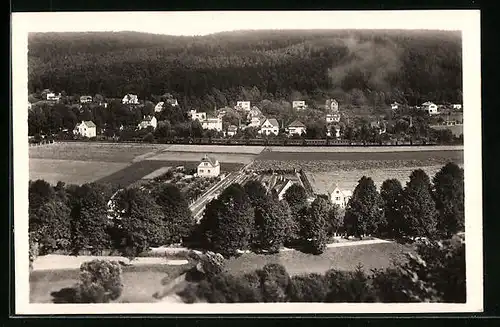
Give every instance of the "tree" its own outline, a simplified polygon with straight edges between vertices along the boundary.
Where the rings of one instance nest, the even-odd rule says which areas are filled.
[[[207,240],[214,252],[217,252],[227,256],[235,255],[238,250],[244,250],[248,248],[251,240],[251,234],[254,221],[254,211],[244,190],[239,184],[232,184],[225,189],[217,199],[213,199],[207,206],[201,223]]]
[[[83,263],[80,268],[80,281],[77,287],[77,302],[82,303],[108,303],[113,300],[116,300],[121,294],[123,289],[122,274],[121,268],[118,262],[101,260],[95,260]]]
[[[433,194],[436,204],[436,208],[438,212],[439,218],[437,227],[440,233],[449,237],[458,232],[463,231],[465,219],[464,214],[464,171],[457,164],[449,162],[438,171],[433,179],[433,183],[434,189]]]
[[[55,199],[45,203],[37,210],[35,214],[30,215],[30,230],[34,233],[34,237],[38,242],[40,255],[43,255],[51,253],[57,250],[65,250],[69,249],[70,239],[71,235],[70,230],[70,209],[63,200]]]
[[[395,237],[400,237],[404,229],[404,225],[402,219],[401,207],[403,198],[403,189],[401,183],[396,179],[388,179],[382,183],[380,194],[384,203],[384,207],[385,219],[387,223],[387,231],[390,236]]]
[[[35,210],[39,208],[46,202],[55,198],[55,191],[49,183],[43,180],[37,180],[35,181],[30,181],[29,184],[28,197],[29,195],[29,207],[30,211]]]
[[[412,172],[410,176],[410,180],[404,189],[403,196],[402,214],[405,226],[405,235],[412,237],[423,236],[430,237],[434,237],[435,235],[437,221],[436,220],[437,215],[436,206],[431,194],[431,189],[430,180],[427,174],[421,169],[417,169]]]
[[[170,183],[166,184],[161,184],[154,192],[155,201],[160,206],[163,213],[163,218],[166,228],[166,240],[170,243],[168,244],[180,243],[188,236],[194,223],[189,206],[183,194],[176,185]]]
[[[299,234],[301,238],[308,246],[312,253],[317,254],[323,253],[326,248],[327,237],[328,233],[328,216],[330,208],[328,201],[318,196],[313,202],[309,208],[300,216],[299,225]]]
[[[343,213],[341,209],[338,205],[330,205],[330,208],[328,212],[327,220],[328,230],[328,234],[331,235],[336,236],[339,232],[340,230],[343,226]]]
[[[147,250],[153,245],[162,245],[166,238],[164,217],[160,206],[156,204],[150,195],[145,191],[135,188],[130,188],[122,191],[117,195],[115,200],[118,217],[114,220],[111,234],[115,248],[119,250],[122,254],[130,258],[136,257],[141,253]]]
[[[290,209],[291,221],[292,221],[290,233],[290,237],[294,238],[298,237],[299,229],[299,224],[300,216],[304,213],[302,212],[307,206],[307,197],[305,189],[300,185],[294,184],[284,193],[284,199],[287,203]]]
[[[282,208],[277,197],[278,196],[271,196],[261,202],[257,202],[254,208],[255,220],[255,230],[254,245],[259,249],[274,253],[278,253],[285,241],[288,220],[287,219],[287,215],[281,211]]]
[[[71,250],[74,255],[78,255],[81,250],[89,248],[93,254],[100,254],[110,243],[109,235],[107,233],[108,224],[110,223],[107,217],[107,202],[110,197],[109,190],[103,186],[94,183],[84,184],[77,188],[70,202],[72,203],[71,214]]]
[[[291,286],[291,279],[286,269],[282,265],[278,264],[266,264],[262,269],[257,271],[257,274],[260,276],[262,293],[264,302],[286,302],[290,293]]]
[[[344,225],[348,234],[360,237],[371,234],[378,234],[385,226],[383,206],[382,200],[373,181],[370,177],[363,176],[359,181],[347,206],[344,221]]]

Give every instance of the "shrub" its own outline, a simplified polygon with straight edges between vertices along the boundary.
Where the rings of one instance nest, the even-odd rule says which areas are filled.
[[[77,286],[78,302],[83,303],[107,303],[118,298],[121,294],[123,289],[121,270],[119,263],[115,261],[95,260],[83,263],[80,268],[80,281]]]
[[[290,293],[291,284],[291,280],[289,275],[285,268],[281,265],[277,264],[266,264],[261,270],[257,272],[260,277],[263,297],[264,302],[286,302],[288,298],[288,294]]]
[[[375,291],[369,281],[368,277],[364,272],[361,266],[358,266],[354,272],[344,272],[333,270],[329,270],[325,275],[328,285],[329,291],[326,297],[326,302],[376,302],[377,299]]]
[[[296,276],[292,277],[291,281],[292,285],[290,295],[290,302],[324,302],[328,293],[328,285],[325,276],[315,273],[301,276]]]

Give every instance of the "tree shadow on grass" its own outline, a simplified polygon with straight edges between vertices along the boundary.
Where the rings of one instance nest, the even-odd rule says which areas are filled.
[[[53,303],[59,303],[57,304],[66,303],[78,303],[77,296],[77,291],[75,287],[65,287],[67,288],[62,288],[61,290],[53,292],[51,292],[51,296],[53,297]]]

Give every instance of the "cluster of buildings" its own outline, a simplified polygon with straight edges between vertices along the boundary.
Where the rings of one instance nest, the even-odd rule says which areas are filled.
[[[426,112],[430,115],[436,115],[440,114],[440,109],[443,109],[447,107],[454,110],[458,111],[462,111],[462,104],[452,104],[448,106],[446,105],[438,105],[431,101],[427,101],[420,105],[421,106],[417,106],[414,108],[422,110]],[[403,105],[397,102],[393,102],[392,104],[391,102],[391,109],[393,110],[397,110],[401,108],[402,106]]]

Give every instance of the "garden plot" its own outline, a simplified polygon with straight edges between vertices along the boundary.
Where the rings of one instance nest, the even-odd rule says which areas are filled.
[[[154,179],[163,175],[172,169],[172,167],[171,166],[167,166],[158,169],[142,177],[143,180],[150,180]]]

